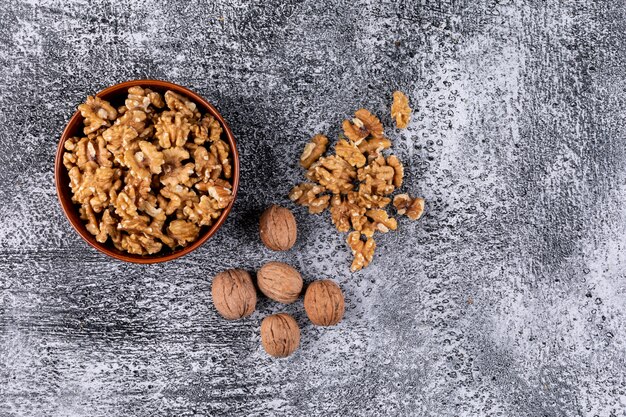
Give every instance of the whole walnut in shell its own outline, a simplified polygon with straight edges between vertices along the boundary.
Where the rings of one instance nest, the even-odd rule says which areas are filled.
[[[212,284],[212,296],[214,305],[218,312],[225,318],[229,320],[236,320],[250,315],[254,312],[257,300],[256,291],[249,273],[243,270],[236,269],[232,269],[221,272],[214,277]]]
[[[289,209],[276,205],[272,205],[263,212],[260,219],[260,237],[265,246],[272,250],[279,251],[284,251],[290,249],[295,243],[297,235],[297,227],[295,218]]]
[[[266,352],[271,356],[281,358],[289,356],[298,348],[300,340],[300,330],[297,323],[293,317],[284,313],[267,316],[261,323],[261,342]]]
[[[257,283],[261,292],[271,299],[283,303],[288,304],[296,301],[302,291],[303,281],[299,272],[291,266],[281,262],[267,262],[257,273]]]
[[[340,322],[343,317],[345,309],[344,297],[340,288],[336,283],[330,280],[320,280],[312,283],[307,288],[304,299],[304,307],[308,317],[313,324],[321,326],[333,326]]]

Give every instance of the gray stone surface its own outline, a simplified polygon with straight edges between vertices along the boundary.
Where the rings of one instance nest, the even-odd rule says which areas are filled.
[[[605,416],[626,415],[625,311],[626,305],[626,157],[624,143],[626,127],[626,7],[623,2],[499,0],[301,1],[157,1],[3,0],[0,9],[0,416],[189,416],[193,415],[290,416]],[[229,121],[239,142],[242,167],[241,191],[232,215],[217,235],[194,254],[163,265],[141,266],[116,262],[92,250],[74,233],[57,204],[53,182],[53,158],[59,135],[77,105],[88,95],[117,82],[148,76],[187,85],[212,101]],[[428,215],[416,224],[401,219],[399,232],[381,237],[373,266],[350,275],[344,237],[331,229],[328,216],[312,216],[296,208],[301,233],[293,251],[276,255],[263,248],[257,236],[257,215],[269,203],[289,204],[285,196],[302,174],[294,162],[309,136],[320,131],[336,137],[341,120],[363,105],[374,110],[389,127],[390,92],[398,88],[406,92],[417,109],[408,131],[386,129],[407,169],[406,189],[428,199]],[[300,302],[284,308],[263,299],[251,319],[230,323],[219,318],[210,303],[210,277],[228,266],[255,269],[272,258],[298,266],[307,280],[330,277],[340,282],[347,296],[347,317],[337,328],[315,328],[308,323]],[[278,310],[293,313],[302,327],[302,347],[287,360],[268,359],[259,344],[259,320]]]

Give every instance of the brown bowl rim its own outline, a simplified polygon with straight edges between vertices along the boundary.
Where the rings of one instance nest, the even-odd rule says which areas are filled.
[[[236,198],[239,185],[239,176],[240,172],[239,157],[235,138],[228,124],[216,108],[204,98],[188,88],[166,81],[150,79],[141,79],[128,81],[116,84],[102,90],[94,95],[101,97],[105,97],[119,92],[134,86],[151,87],[157,87],[161,89],[169,89],[185,95],[217,119],[221,123],[230,145],[233,159],[232,180],[232,192],[233,198],[231,202],[223,211],[215,223],[197,240],[188,246],[181,249],[165,255],[140,255],[126,254],[108,247],[96,241],[94,236],[89,233],[77,213],[77,208],[71,201],[71,196],[65,196],[62,191],[64,187],[61,181],[61,174],[63,170],[67,175],[67,170],[63,164],[64,145],[71,133],[75,131],[76,125],[82,117],[79,111],[76,111],[67,123],[62,133],[57,149],[55,161],[55,185],[59,202],[66,217],[76,232],[91,246],[97,250],[113,258],[126,262],[142,264],[148,264],[166,262],[187,255],[201,246],[216,233],[226,220],[232,208]]]

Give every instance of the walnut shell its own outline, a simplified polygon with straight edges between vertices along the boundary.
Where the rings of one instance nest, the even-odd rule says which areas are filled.
[[[304,307],[308,317],[313,324],[321,326],[333,326],[340,322],[343,317],[345,309],[344,297],[340,288],[336,283],[330,280],[320,280],[312,282],[307,288],[304,299]]]
[[[243,270],[236,269],[232,269],[221,272],[214,277],[212,284],[212,296],[214,305],[220,315],[229,320],[236,320],[250,315],[254,312],[257,300],[256,291],[249,273]]]
[[[257,283],[261,292],[271,299],[283,303],[288,304],[297,300],[302,290],[303,285],[303,281],[299,272],[289,265],[281,262],[267,262],[257,273]]]
[[[289,356],[298,348],[300,340],[300,330],[297,323],[293,317],[288,314],[281,313],[266,317],[261,324],[261,342],[266,352],[271,356],[281,358]]]
[[[263,212],[260,219],[260,237],[265,246],[272,250],[279,251],[284,251],[290,249],[295,243],[297,236],[297,227],[295,218],[289,209],[276,205],[272,205]]]

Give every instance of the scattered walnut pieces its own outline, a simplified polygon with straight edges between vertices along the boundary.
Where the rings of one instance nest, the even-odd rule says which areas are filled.
[[[393,102],[391,108],[391,117],[395,120],[397,128],[403,129],[407,127],[409,122],[412,109],[409,106],[409,102],[407,96],[403,93],[399,91],[395,91],[393,94]]]
[[[88,231],[101,243],[109,241],[118,249],[129,253],[142,255],[159,253],[165,246],[174,249],[187,245],[197,239],[203,226],[210,226],[232,201],[232,186],[229,180],[232,174],[232,160],[229,145],[221,139],[222,125],[210,114],[202,116],[195,103],[185,97],[168,90],[164,96],[147,88],[130,87],[123,106],[117,109],[101,98],[91,96],[78,108],[84,119],[84,136],[67,139],[63,162],[68,171],[73,201],[80,206],[79,211]]]
[[[397,229],[397,220],[389,216],[386,209],[392,200],[389,196],[402,186],[404,177],[404,166],[395,155],[384,156],[383,152],[391,147],[391,141],[384,136],[383,125],[377,117],[365,109],[359,109],[352,120],[343,120],[343,134],[344,138],[340,138],[335,146],[335,154],[324,156],[328,143],[326,136],[316,135],[306,146],[300,161],[301,165],[307,170],[305,176],[310,182],[295,185],[288,197],[297,204],[308,207],[310,213],[321,213],[329,206],[333,225],[341,232],[351,232],[347,241],[353,253],[352,271],[360,270],[371,262],[376,245],[373,237],[376,232],[385,233]],[[412,199],[406,194],[400,194],[393,200],[399,214],[404,214],[414,221],[422,215],[424,207],[424,199]],[[411,111],[408,107],[408,100],[402,93],[396,92],[394,96],[393,114],[397,124],[408,123]],[[399,102],[405,107],[398,107]]]

